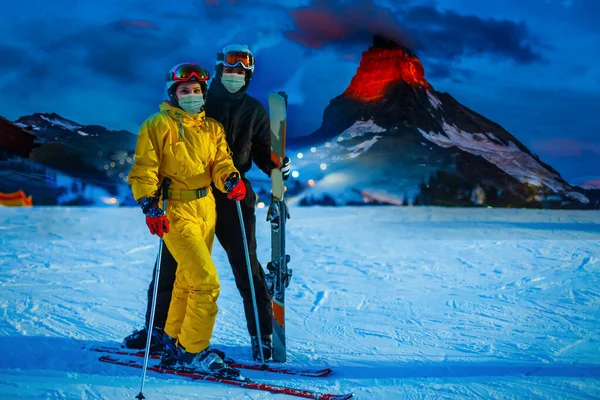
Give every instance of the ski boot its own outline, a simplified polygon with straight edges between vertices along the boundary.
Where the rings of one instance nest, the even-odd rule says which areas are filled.
[[[172,368],[178,362],[179,352],[177,346],[177,340],[171,337],[167,334],[163,332],[161,339],[161,346],[162,350],[160,354],[161,354],[161,360],[158,367],[165,368]]]
[[[270,335],[262,335],[261,339],[264,361],[271,359],[272,355],[272,343]],[[254,361],[262,361],[261,358],[258,336],[251,336],[252,353]]]
[[[177,346],[176,355],[177,360],[173,368],[179,370],[189,372],[200,373],[227,379],[242,380],[246,380],[241,375],[240,371],[227,365],[224,359],[225,354],[223,352],[210,347],[198,353],[190,353],[185,351],[181,346]]]
[[[122,342],[121,347],[131,349],[144,350],[146,346],[147,336],[147,328],[143,328],[134,331],[134,332],[125,338]],[[152,336],[150,346],[150,354],[160,354],[163,350],[163,335],[165,335],[162,328],[155,327],[152,331]]]

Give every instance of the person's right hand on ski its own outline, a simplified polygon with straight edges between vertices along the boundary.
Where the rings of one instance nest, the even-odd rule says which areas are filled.
[[[146,216],[146,223],[149,229],[151,234],[155,234],[162,238],[164,233],[168,233],[170,229],[168,221],[162,209],[160,209],[156,203],[156,199],[151,197],[146,197],[139,200],[138,203],[141,207],[143,211]]]
[[[240,201],[244,199],[246,195],[246,188],[243,182],[239,177],[238,173],[231,173],[225,181],[225,187],[228,193],[227,197],[231,200]]]

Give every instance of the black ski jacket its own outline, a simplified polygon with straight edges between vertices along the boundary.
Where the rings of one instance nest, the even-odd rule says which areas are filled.
[[[256,99],[246,93],[248,83],[239,91],[233,94],[229,93],[221,83],[221,70],[217,72],[209,87],[205,109],[207,117],[213,118],[223,125],[226,133],[226,139],[231,151],[234,164],[243,176],[251,169],[253,160],[258,168],[270,176],[271,170],[277,166],[271,159],[270,138],[270,119],[264,106]]]

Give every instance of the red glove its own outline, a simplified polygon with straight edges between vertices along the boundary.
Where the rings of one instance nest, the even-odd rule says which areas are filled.
[[[245,198],[246,194],[246,190],[245,186],[243,182],[236,173],[231,173],[225,182],[225,187],[228,193],[227,197],[231,200],[241,201]]]
[[[169,224],[167,218],[163,215],[164,216],[154,217],[146,216],[146,223],[149,229],[151,234],[155,234],[162,238],[165,233],[169,233],[170,227],[169,229]]]
[[[163,210],[159,208],[156,204],[156,199],[149,197],[144,197],[137,202],[141,207],[143,211],[146,216],[146,223],[149,229],[151,234],[155,234],[162,238],[164,234],[169,232],[169,224]]]

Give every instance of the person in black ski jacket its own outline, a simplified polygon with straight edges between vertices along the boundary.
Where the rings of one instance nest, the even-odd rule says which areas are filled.
[[[261,339],[265,360],[271,358],[272,310],[271,297],[266,284],[264,271],[257,258],[255,229],[256,225],[255,209],[256,195],[245,175],[252,166],[252,160],[265,174],[270,175],[271,171],[277,165],[271,160],[270,139],[270,121],[267,111],[259,101],[246,93],[254,71],[254,58],[248,46],[231,44],[225,47],[217,54],[216,73],[209,87],[205,108],[207,117],[212,117],[224,126],[227,142],[231,150],[234,165],[240,173],[246,188],[246,196],[241,205],[247,239],[260,325]],[[219,191],[213,189],[217,211],[216,234],[218,240],[226,252],[235,278],[236,285],[242,297],[247,325],[251,340],[253,358],[259,360],[260,352],[242,235],[236,204]],[[152,335],[152,351],[161,351],[162,333],[167,317],[177,266],[176,262],[169,250],[163,243],[157,300]],[[148,298],[145,327],[134,332],[123,340],[122,347],[137,349],[145,349],[154,285],[154,274],[148,290]],[[290,160],[286,157],[281,168],[285,180],[290,176]]]

